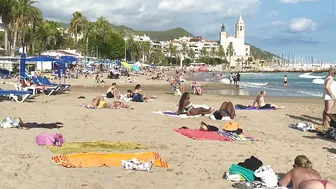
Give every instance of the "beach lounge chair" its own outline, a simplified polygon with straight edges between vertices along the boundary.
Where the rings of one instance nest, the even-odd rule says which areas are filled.
[[[63,90],[67,90],[71,85],[65,84],[59,84],[51,83],[47,77],[38,76],[37,78],[41,84],[42,83],[43,85],[52,86],[56,86],[54,87],[58,86],[62,87]]]
[[[35,77],[32,77],[32,80],[35,85],[42,87],[45,89],[51,88],[56,90],[55,91],[55,92],[59,92],[63,91],[63,88],[62,87],[58,85],[54,86],[44,84],[39,81],[37,77],[33,76]]]
[[[0,88],[0,96],[7,97],[7,98],[15,100],[16,102],[20,102],[21,103],[25,101],[28,97],[32,95],[32,92],[30,91],[25,91],[9,90],[4,90]]]
[[[44,92],[45,94],[49,96],[58,92],[59,92],[60,88],[61,87],[56,87],[43,85],[38,81],[36,77],[32,77],[32,79],[33,83],[37,86],[31,86],[33,87],[38,91]],[[22,82],[23,86],[27,87],[28,86],[23,83]]]

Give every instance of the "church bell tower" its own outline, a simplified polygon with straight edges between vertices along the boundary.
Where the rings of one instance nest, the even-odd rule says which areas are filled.
[[[245,23],[242,17],[242,16],[241,14],[236,24],[236,27],[235,38],[240,39],[244,39],[245,37]]]

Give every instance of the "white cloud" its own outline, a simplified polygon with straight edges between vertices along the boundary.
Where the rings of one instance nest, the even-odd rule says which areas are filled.
[[[318,0],[279,0],[280,2],[290,4],[294,4],[304,2],[309,2],[316,1]]]
[[[197,28],[210,26],[214,24],[220,25],[227,17],[238,17],[240,13],[244,16],[250,15],[258,11],[260,0],[210,0],[206,1],[192,0],[107,0],[45,0],[41,0],[38,4],[46,18],[57,20],[68,23],[73,12],[78,11],[82,12],[89,20],[96,20],[97,17],[102,16],[106,18],[112,23],[119,25],[126,25],[137,29],[156,30],[161,30],[179,26],[187,29],[194,28],[193,32],[197,32]]]
[[[313,32],[317,30],[317,24],[313,21],[311,19],[305,18],[295,18],[287,22],[280,20],[274,21],[270,23],[266,24],[259,25],[259,28],[276,28],[274,29],[282,28],[292,33],[309,32]]]
[[[291,20],[289,24],[289,31],[297,33],[296,32],[316,31],[317,25],[317,24],[310,19],[306,18],[295,18]]]

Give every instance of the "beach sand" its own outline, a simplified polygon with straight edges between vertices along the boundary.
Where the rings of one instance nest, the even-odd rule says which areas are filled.
[[[126,84],[116,80],[105,80],[107,84],[94,87],[93,81],[88,79],[67,80],[66,82],[73,85],[81,85],[82,87],[72,86],[66,94],[50,96],[40,95],[26,103],[15,103],[11,101],[1,101],[0,118],[20,116],[24,122],[50,123],[57,122],[62,122],[65,127],[58,129],[33,128],[29,130],[15,129],[1,129],[0,136],[0,147],[2,154],[0,164],[0,188],[4,189],[11,188],[19,189],[40,188],[98,189],[117,188],[134,189],[133,188],[161,189],[170,188],[231,188],[232,183],[222,179],[224,172],[228,171],[231,164],[240,162],[253,155],[259,158],[267,165],[271,165],[275,173],[285,173],[292,168],[294,158],[298,155],[307,155],[325,179],[335,180],[336,160],[329,157],[335,155],[334,141],[328,141],[318,137],[314,133],[302,132],[289,128],[288,125],[304,121],[321,123],[321,113],[323,109],[323,101],[318,98],[266,98],[267,102],[286,106],[285,110],[269,111],[237,111],[236,121],[240,123],[246,133],[260,140],[256,142],[236,142],[204,141],[192,140],[172,130],[184,126],[191,128],[199,128],[201,121],[223,128],[226,121],[213,121],[206,117],[185,119],[166,116],[152,113],[153,111],[176,110],[179,98],[168,94],[171,90],[169,85],[164,81],[152,81],[139,77],[135,78],[139,80],[145,94],[158,96],[157,100],[144,103],[127,103],[135,110],[90,110],[77,105],[84,103],[89,103],[94,97],[105,93],[107,86],[116,81],[118,88],[123,91],[133,88],[134,84]],[[63,133],[66,142],[72,142],[102,140],[129,142],[140,142],[149,148],[145,150],[126,151],[121,153],[132,152],[154,151],[160,153],[163,159],[172,164],[170,169],[154,168],[149,172],[141,172],[125,170],[121,167],[111,168],[104,167],[69,169],[55,165],[50,160],[53,155],[47,148],[36,146],[35,137],[41,133]],[[191,101],[195,104],[204,104],[218,109],[223,101],[231,101],[235,104],[251,104],[255,97],[243,96],[229,96],[208,94],[201,96],[192,96]],[[209,83],[204,88],[232,88],[229,86]],[[13,88],[13,85],[1,84],[0,88]],[[185,84],[185,89],[190,90],[190,84]],[[82,94],[86,99],[78,99]]]

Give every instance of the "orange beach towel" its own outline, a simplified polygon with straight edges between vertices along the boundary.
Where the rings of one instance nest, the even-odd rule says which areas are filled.
[[[153,160],[155,166],[165,168],[169,168],[170,166],[168,163],[162,160],[160,154],[155,152],[148,152],[144,153],[126,154],[107,153],[103,154],[97,153],[85,153],[77,154],[61,155],[57,155],[52,157],[52,162],[58,165],[68,168],[96,167],[104,166],[111,167],[115,167],[122,166],[121,160],[129,160],[135,157],[139,161],[143,161],[147,162],[148,161]]]

